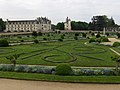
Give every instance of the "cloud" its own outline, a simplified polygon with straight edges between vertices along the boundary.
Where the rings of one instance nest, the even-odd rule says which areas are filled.
[[[0,16],[5,19],[34,19],[39,16],[45,16],[51,19],[53,23],[56,23],[60,21],[64,21],[67,16],[68,16],[73,20],[81,20],[89,22],[93,15],[102,15],[107,14],[110,18],[111,16],[115,18],[116,22],[120,24],[119,18],[120,14],[119,11],[120,1],[118,0],[0,0]]]

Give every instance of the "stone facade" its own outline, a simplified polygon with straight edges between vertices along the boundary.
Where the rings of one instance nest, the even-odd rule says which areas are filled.
[[[64,24],[64,29],[67,30],[71,30],[71,21],[67,16],[66,21]]]
[[[50,20],[46,18],[40,17],[35,20],[20,20],[16,21],[18,20],[14,21],[11,21],[7,20],[6,23],[6,28],[5,32],[30,32],[34,31],[38,32],[43,31],[47,31],[51,30],[51,20]]]

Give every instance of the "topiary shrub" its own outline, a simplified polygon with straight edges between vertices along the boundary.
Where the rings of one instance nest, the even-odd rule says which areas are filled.
[[[91,38],[89,41],[89,43],[96,42],[94,38]]]
[[[43,40],[47,40],[47,38],[43,38]]]
[[[61,38],[59,39],[57,40],[61,42],[64,40]]]
[[[9,44],[7,40],[0,40],[0,47],[5,47],[9,46]]]
[[[120,46],[120,43],[118,42],[114,42],[112,46],[115,47],[116,47]]]
[[[73,37],[75,38],[73,39],[78,40],[78,37],[76,36]]]
[[[19,40],[22,42],[24,42],[24,40]]]
[[[101,42],[109,42],[108,38],[106,37],[101,37]]]
[[[57,75],[71,75],[72,73],[72,69],[69,64],[60,64],[56,67],[56,71],[55,69]]]
[[[34,43],[38,44],[36,43],[38,43],[40,42],[36,39],[35,38]]]
[[[100,38],[102,36],[98,33],[96,36],[96,38]]]

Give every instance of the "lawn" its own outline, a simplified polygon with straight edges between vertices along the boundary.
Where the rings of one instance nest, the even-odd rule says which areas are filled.
[[[68,41],[70,40],[65,39],[65,41],[61,42],[51,42],[49,41],[45,42],[41,42],[38,44],[23,45],[15,46],[11,46],[7,48],[0,48],[0,64],[10,64],[10,61],[5,58],[5,57],[10,55],[13,54],[18,53],[16,54],[21,54],[20,58],[18,59],[17,64],[37,65],[56,65],[60,63],[68,63],[73,66],[101,66],[99,67],[106,66],[114,66],[114,62],[111,60],[111,56],[115,55],[111,50],[110,52],[109,46],[101,46],[93,44],[89,44],[85,45],[85,42],[88,42],[88,39],[74,40]],[[67,38],[68,36],[64,37]],[[39,38],[38,36],[37,38]]]

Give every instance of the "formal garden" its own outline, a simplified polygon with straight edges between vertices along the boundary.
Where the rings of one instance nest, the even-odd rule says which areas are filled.
[[[53,77],[58,77],[60,74],[59,78],[68,76],[72,79],[74,76],[75,80],[76,81],[72,80],[69,82],[83,82],[79,80],[78,81],[75,79],[79,79],[81,77],[86,76],[86,78],[91,77],[95,77],[96,75],[96,78],[101,77],[99,78],[108,76],[117,78],[120,74],[118,67],[119,61],[119,57],[117,57],[115,52],[111,51],[110,47],[119,53],[120,51],[120,46],[119,42],[115,42],[113,46],[100,44],[102,42],[109,42],[108,37],[114,37],[113,33],[108,35],[110,36],[102,36],[101,33],[97,33],[97,35],[91,32],[85,33],[79,33],[71,32],[73,33],[68,32],[62,33],[59,30],[58,32],[50,33],[39,33],[33,32],[32,35],[22,35],[16,36],[18,35],[9,36],[11,35],[5,36],[1,36],[0,47],[1,45],[0,52],[0,69],[1,73],[0,77],[16,78],[14,77],[16,77],[24,79],[45,80],[51,81]],[[26,78],[19,76],[15,76],[18,74],[27,74]],[[45,79],[46,76],[53,75],[51,80]],[[36,79],[34,78],[28,78],[32,76],[31,75],[35,74],[36,72]],[[60,80],[56,79],[56,80],[52,80],[54,81],[64,81],[65,80]],[[37,76],[42,75],[43,79],[42,77],[41,79]],[[116,65],[117,62],[117,67]]]

